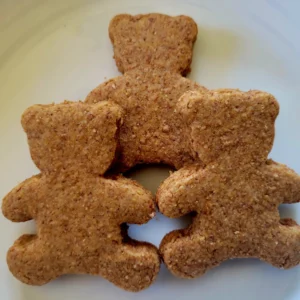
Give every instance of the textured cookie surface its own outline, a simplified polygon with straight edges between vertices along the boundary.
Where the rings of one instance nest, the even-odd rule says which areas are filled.
[[[110,23],[109,32],[114,47],[116,63],[124,75],[110,80],[98,86],[86,97],[86,102],[91,103],[107,100],[118,104],[124,109],[124,121],[120,130],[120,140],[121,154],[119,162],[123,169],[127,169],[138,163],[157,163],[161,162],[179,168],[193,161],[191,156],[187,149],[186,142],[182,134],[182,123],[175,107],[178,100],[183,93],[190,90],[206,90],[194,82],[181,76],[188,71],[191,62],[193,42],[195,41],[197,33],[197,26],[191,18],[185,16],[173,17],[157,14],[135,16],[125,15],[118,15]]]
[[[257,91],[252,91],[245,93],[235,90],[218,90],[204,93],[198,92],[185,93],[179,102],[179,109],[183,117],[195,157],[199,156],[206,167],[195,165],[185,167],[174,173],[161,185],[157,194],[157,201],[161,212],[169,217],[177,217],[193,212],[197,212],[189,228],[169,233],[163,240],[160,246],[160,251],[166,265],[173,274],[182,277],[193,278],[201,275],[213,267],[230,258],[245,257],[257,257],[277,267],[288,268],[300,263],[300,227],[292,219],[280,219],[278,205],[282,203],[294,203],[300,201],[300,178],[293,170],[266,158],[272,147],[274,135],[274,122],[279,110],[276,100],[269,94]]]
[[[155,208],[151,194],[135,182],[121,177],[107,178],[102,175],[112,163],[117,145],[117,135],[118,125],[121,121],[121,111],[119,106],[105,102],[95,105],[80,103],[68,103],[46,106],[33,106],[23,114],[22,124],[27,134],[32,157],[43,173],[26,180],[11,191],[3,200],[2,209],[4,215],[12,221],[19,222],[35,219],[37,226],[37,235],[22,235],[9,250],[7,256],[7,263],[15,277],[27,284],[41,285],[61,275],[70,273],[100,275],[118,286],[131,291],[137,291],[147,287],[153,282],[159,270],[159,258],[156,248],[150,244],[133,241],[128,238],[123,223],[143,224],[154,216]]]

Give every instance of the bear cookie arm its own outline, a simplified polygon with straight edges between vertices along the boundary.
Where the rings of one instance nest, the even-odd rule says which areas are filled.
[[[34,208],[39,197],[39,181],[40,175],[36,175],[26,180],[13,189],[3,200],[2,205],[2,212],[5,217],[10,220],[14,222],[24,222],[33,219],[35,215],[34,212]]]
[[[270,195],[273,197],[278,199],[279,204],[286,203],[296,203],[300,202],[300,176],[295,172],[289,168],[285,165],[277,163],[269,159],[266,166],[265,171],[269,179]]]

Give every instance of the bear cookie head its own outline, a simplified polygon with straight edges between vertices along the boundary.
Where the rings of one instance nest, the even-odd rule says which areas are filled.
[[[190,144],[195,156],[200,158],[204,163],[208,164],[216,160],[222,163],[245,163],[264,162],[272,148],[274,137],[274,123],[279,111],[279,106],[275,98],[271,95],[267,93],[253,90],[246,93],[236,90],[224,89],[215,91],[201,92],[188,92],[183,95],[179,101],[179,109],[187,128]]]
[[[173,72],[180,73],[185,76],[190,70],[190,66],[192,59],[192,53],[193,45],[196,39],[198,30],[195,22],[190,17],[184,16],[173,17],[161,14],[151,13],[151,14],[131,16],[133,15],[124,14],[118,15],[111,20],[109,27],[109,35],[114,47],[114,55],[119,71],[123,73],[136,68],[146,66],[151,66],[151,68],[163,68]]]
[[[121,121],[121,107],[107,102],[102,102],[94,106],[89,106],[84,103],[75,103],[66,101],[62,104],[58,105],[35,105],[27,109],[22,116],[22,125],[27,135],[32,159],[38,168],[43,172],[55,172],[62,169],[67,170],[75,169],[82,170],[102,175],[110,166],[114,158],[117,145],[117,137],[116,137],[118,125]]]

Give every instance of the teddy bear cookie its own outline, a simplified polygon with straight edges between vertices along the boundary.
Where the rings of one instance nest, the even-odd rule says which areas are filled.
[[[300,176],[286,166],[267,159],[273,145],[275,120],[279,111],[278,103],[272,95],[258,91],[243,92],[236,90],[218,90],[206,92],[189,92],[183,95],[178,104],[178,109],[185,124],[190,146],[196,158],[200,158],[205,167],[196,164],[180,169],[163,182],[157,194],[157,200],[160,211],[168,217],[176,218],[191,212],[196,213],[190,226],[186,229],[174,231],[165,236],[160,246],[160,251],[167,267],[175,276],[193,278],[201,275],[229,258],[239,258],[256,257],[280,268],[290,268],[300,263],[300,228],[293,219],[280,219],[278,205],[282,203],[295,203],[300,201]]]
[[[126,14],[118,15],[111,20],[109,27],[109,35],[114,47],[114,57],[118,68],[124,75],[112,79],[100,85],[89,93],[86,99],[86,103],[96,103],[105,100],[119,104],[124,109],[124,121],[120,129],[120,147],[119,168],[124,170],[128,169],[138,163],[165,163],[178,169],[184,165],[193,162],[193,158],[188,151],[181,123],[175,107],[178,100],[183,93],[190,90],[205,90],[205,88],[184,77],[190,70],[190,66],[192,59],[192,49],[197,36],[197,25],[190,17],[184,16],[171,17],[166,15],[154,13],[150,14],[133,16]]]
[[[7,262],[10,270],[16,278],[27,284],[42,285],[61,275],[70,273],[100,275],[119,287],[131,291],[138,291],[147,287],[153,282],[159,272],[160,260],[156,248],[151,244],[129,240],[122,224],[126,223],[143,224],[155,215],[155,206],[151,194],[134,181],[123,177],[107,178],[104,174],[114,159],[117,143],[117,135],[121,120],[121,109],[113,103],[104,102],[94,105],[66,102],[58,105],[35,105],[26,110],[22,118],[22,124],[27,135],[32,158],[41,173],[26,180],[13,189],[3,200],[2,209],[4,216],[16,223],[34,219],[37,225],[37,235],[22,235],[8,251]]]

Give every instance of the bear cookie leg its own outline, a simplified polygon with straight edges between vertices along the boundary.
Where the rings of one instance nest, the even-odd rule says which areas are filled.
[[[160,265],[159,257],[157,255],[157,251],[155,247],[147,243],[137,243],[133,242],[133,246],[129,244],[116,246],[114,254],[110,256],[108,263],[106,260],[107,268],[104,267],[101,275],[116,285],[130,291],[139,291],[148,287],[155,279],[159,271]]]
[[[275,235],[273,231],[269,233],[270,240],[266,240],[259,249],[259,256],[260,258],[276,267],[286,269],[296,266],[300,263],[300,227],[294,220],[290,219],[281,219],[279,227]]]
[[[27,284],[34,285],[42,285],[58,277],[61,273],[58,265],[55,259],[50,255],[48,251],[45,251],[45,248],[37,246],[39,242],[37,235],[27,235],[27,234],[20,237],[9,250],[7,254],[7,262],[10,270],[14,275],[18,279],[23,282]]]
[[[169,270],[176,276],[184,278],[195,278],[202,275],[210,269],[218,265],[227,259],[228,259],[228,252],[226,247],[222,247],[222,241],[214,240],[207,240],[204,236],[194,235],[185,235],[186,230],[176,230],[165,236],[160,246],[160,251],[164,261]]]

